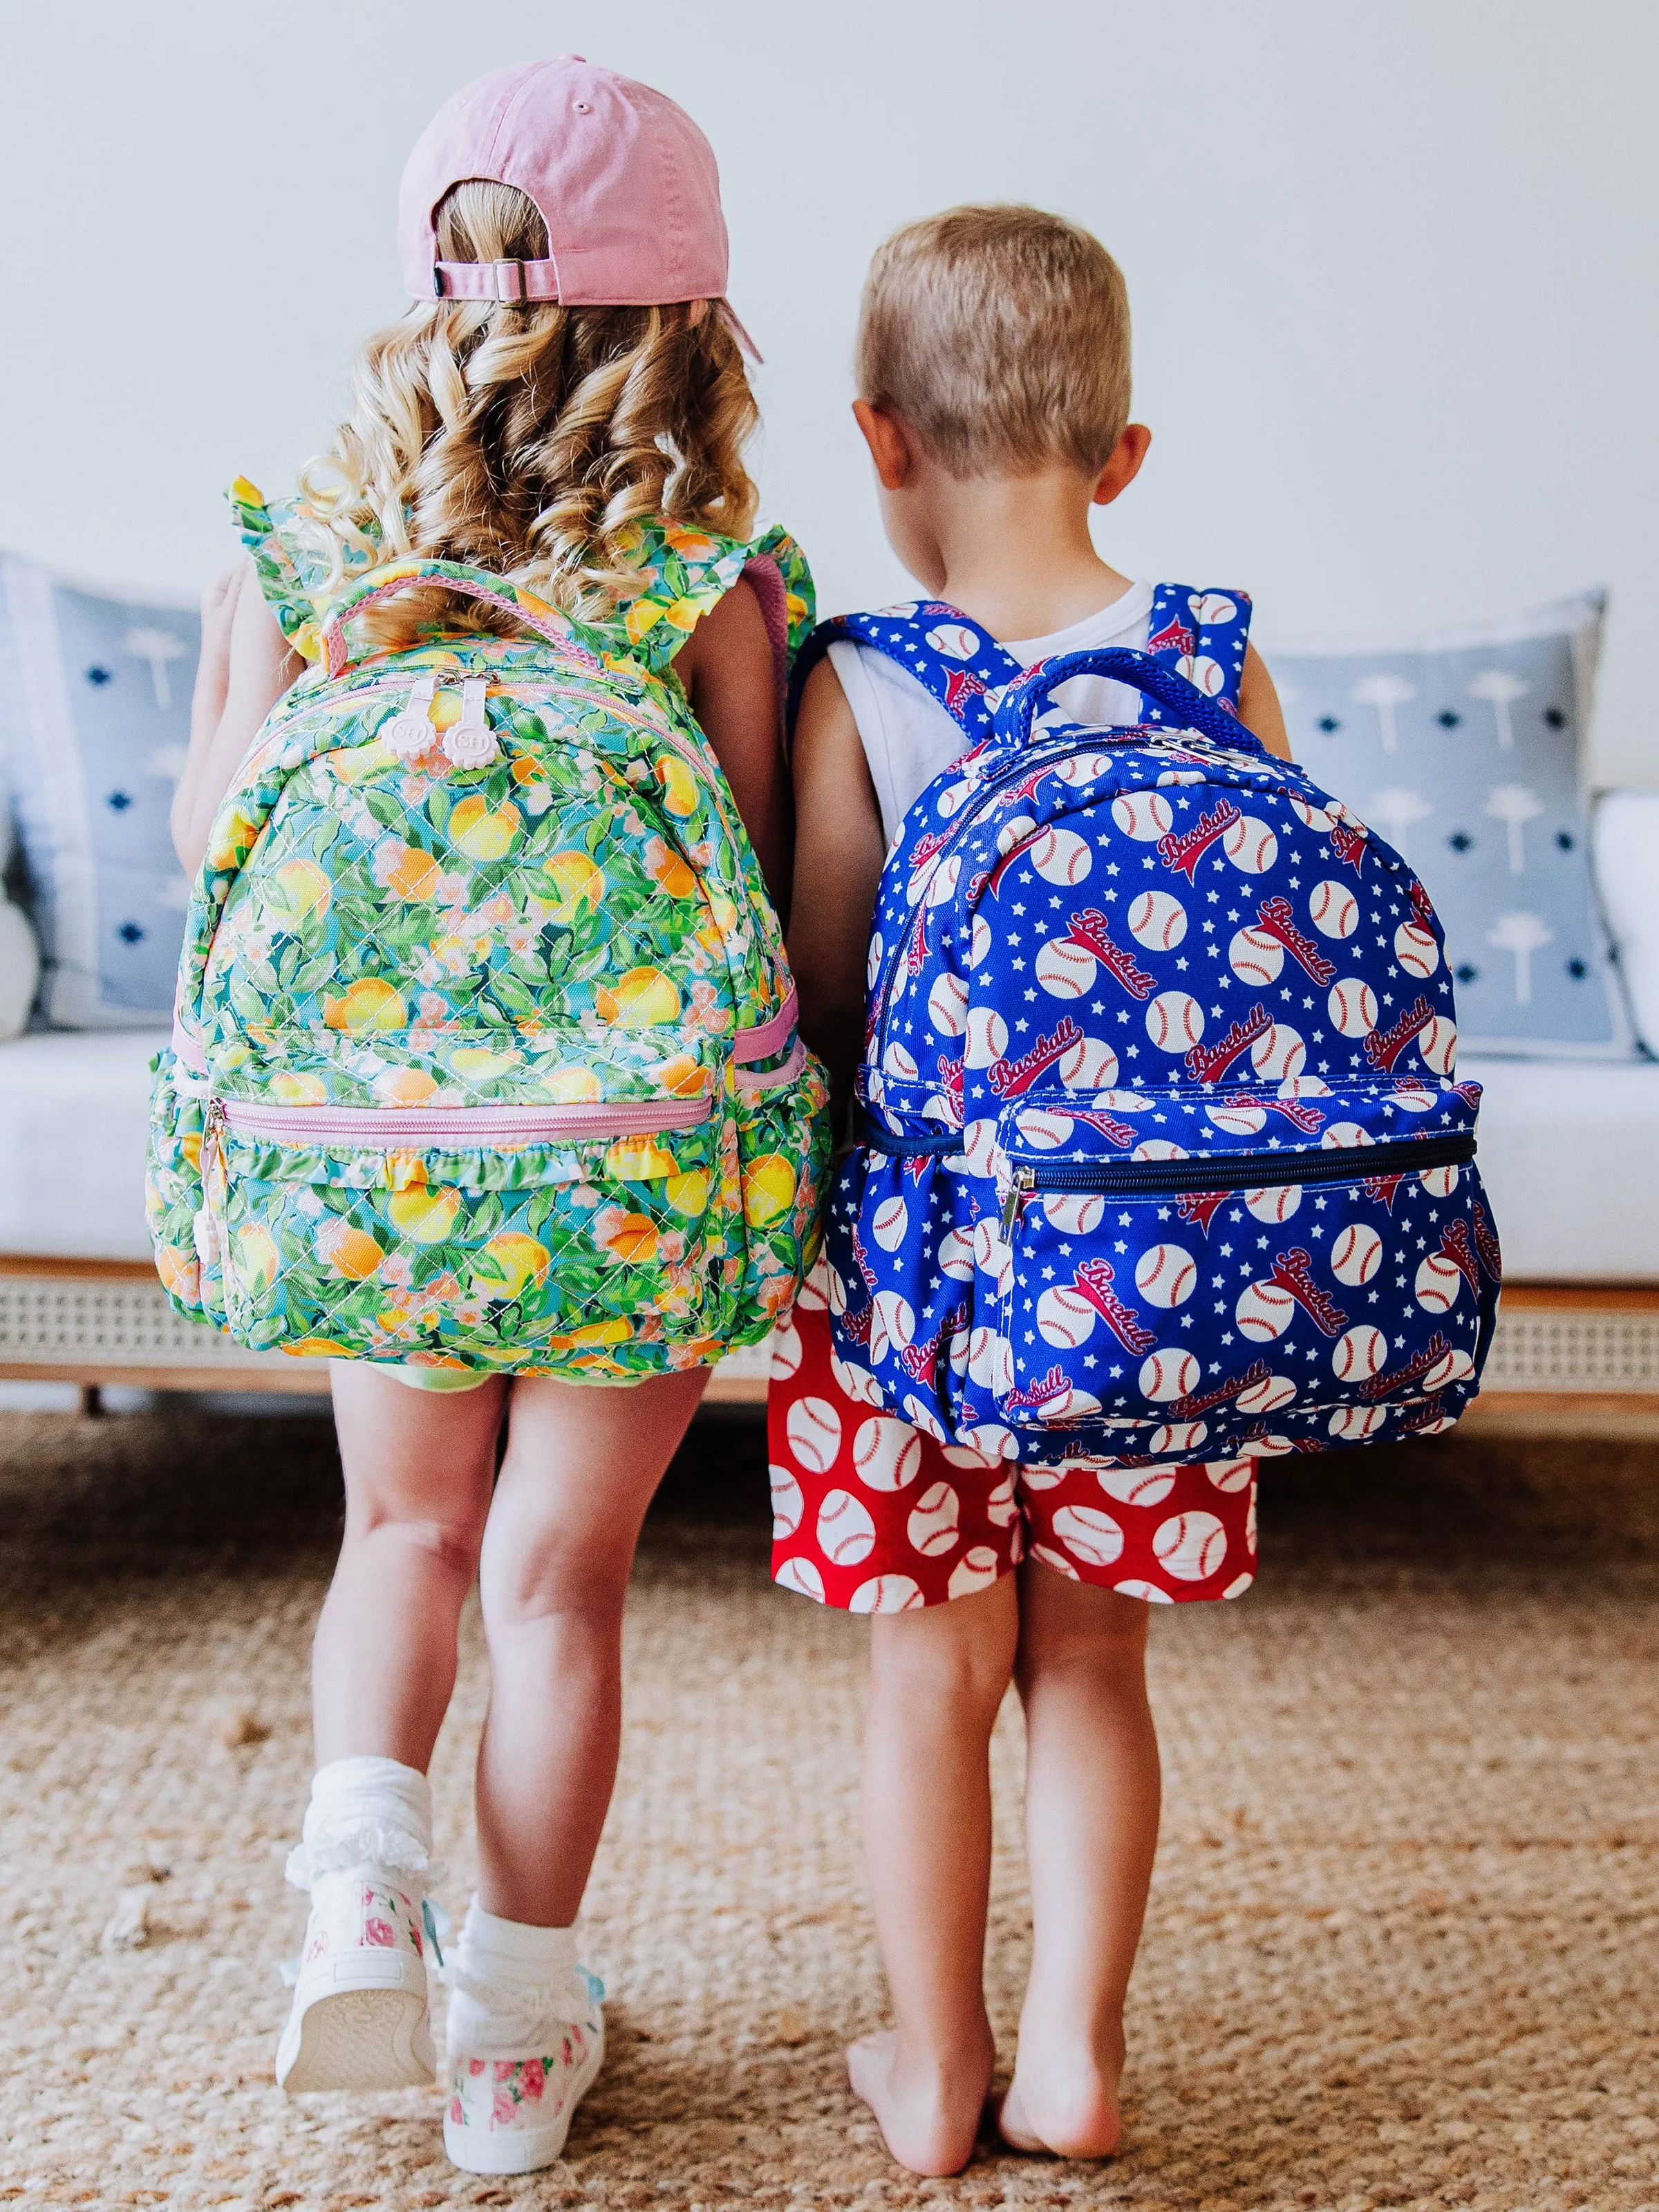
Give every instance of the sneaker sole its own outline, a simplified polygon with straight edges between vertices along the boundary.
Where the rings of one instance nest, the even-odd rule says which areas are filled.
[[[431,2050],[427,1999],[416,1990],[360,1987],[318,1996],[284,2035],[276,2066],[277,2083],[289,2095],[340,2091],[369,2094],[432,2084],[435,2077],[434,2058],[423,2057],[417,2046],[424,2031],[428,2051]]]
[[[445,2150],[453,2165],[464,2171],[482,2175],[507,2175],[537,2171],[556,2162],[562,2156],[576,2107],[596,2078],[605,2058],[605,2041],[601,2032],[587,2064],[577,2076],[562,2114],[553,2124],[537,2130],[497,2131],[454,2124],[446,2112],[443,2127]]]

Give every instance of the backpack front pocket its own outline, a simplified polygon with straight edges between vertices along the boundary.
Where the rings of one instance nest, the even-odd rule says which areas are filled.
[[[593,1378],[637,1376],[700,1364],[715,1355],[721,1255],[707,1249],[706,1224],[718,1187],[720,1136],[708,1099],[633,1099],[568,1106],[489,1106],[432,1112],[274,1105],[215,1098],[210,1109],[204,1182],[230,1329],[242,1342],[293,1352]]]
[[[1187,1155],[1172,1143],[1134,1139],[1109,1108],[1023,1103],[1006,1117],[998,1331],[985,1365],[1002,1421],[1033,1439],[1086,1432],[1085,1449],[1173,1461],[1272,1455],[1449,1425],[1476,1387],[1495,1309],[1499,1255],[1475,1168],[1473,1127],[1460,1125],[1418,1138],[1375,1141],[1361,1120],[1329,1119],[1318,1145]]]

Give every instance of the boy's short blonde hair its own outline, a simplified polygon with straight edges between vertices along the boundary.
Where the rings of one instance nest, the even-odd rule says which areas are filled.
[[[933,458],[958,479],[1018,470],[1060,458],[1089,475],[1103,468],[1127,424],[1131,390],[1129,310],[1125,279],[1110,254],[1091,234],[1063,218],[1023,204],[957,207],[900,228],[877,250],[865,284],[857,343],[856,370],[861,397],[903,417]]]

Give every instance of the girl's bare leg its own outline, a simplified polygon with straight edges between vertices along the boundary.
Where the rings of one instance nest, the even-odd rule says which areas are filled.
[[[1073,2156],[1103,2156],[1116,2148],[1119,2129],[1118,2083],[1124,2061],[1123,2007],[1140,1935],[1158,1838],[1161,1790],[1158,1748],[1145,1681],[1146,1602],[1075,1583],[1034,1561],[1019,1570],[1021,1613],[1016,1675],[1027,1725],[1026,1827],[1034,1923],[1034,1959],[1022,2013],[1016,2075],[1000,2115],[1002,2135],[1016,2147]]]
[[[476,1569],[494,1482],[495,1447],[507,1386],[494,1378],[470,1393],[418,1392],[378,1371],[371,1363],[341,1362],[332,1370],[334,1405],[345,1480],[346,1508],[343,1545],[313,1641],[313,1719],[318,1765],[356,1754],[376,1754],[425,1771],[453,1688],[459,1614]]]
[[[621,1625],[624,1594],[643,1514],[690,1421],[708,1379],[705,1369],[623,1388],[585,1387],[545,1379],[520,1380],[514,1386],[507,1452],[483,1537],[479,1581],[493,1684],[477,1771],[481,1904],[486,1911],[520,1923],[563,1928],[575,1920],[614,1785],[621,1726]]]
[[[983,1962],[992,1843],[988,1745],[1014,1661],[1018,1621],[1017,1582],[1010,1574],[988,1591],[926,1609],[872,1620],[872,1675],[863,1763],[863,1824],[867,1868],[896,2026],[858,2040],[848,2052],[853,2088],[872,2108],[893,2157],[919,2173],[940,2175],[959,2171],[971,2154],[990,2082],[995,2050],[983,1998]]]

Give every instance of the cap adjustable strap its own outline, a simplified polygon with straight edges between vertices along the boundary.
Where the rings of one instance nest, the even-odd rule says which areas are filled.
[[[532,301],[558,301],[560,294],[557,264],[552,258],[529,261],[506,259],[489,262],[437,260],[433,266],[433,293],[435,297],[511,303]]]

